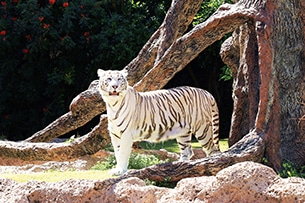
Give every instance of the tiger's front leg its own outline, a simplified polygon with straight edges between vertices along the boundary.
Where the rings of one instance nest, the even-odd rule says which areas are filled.
[[[184,135],[186,136],[181,136],[176,139],[179,147],[180,149],[180,161],[186,161],[191,159],[193,155],[193,153],[191,145],[191,140],[192,136],[190,135]]]
[[[131,153],[133,141],[131,136],[129,135],[123,134],[120,139],[115,136],[111,136],[111,140],[114,148],[115,156],[117,163],[116,168],[113,169],[109,172],[113,175],[118,176],[123,174],[128,171],[127,170],[129,159]]]

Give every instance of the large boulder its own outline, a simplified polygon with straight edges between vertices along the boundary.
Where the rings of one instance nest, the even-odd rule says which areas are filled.
[[[198,203],[203,202],[284,202],[305,202],[305,179],[297,178],[292,178],[282,179],[270,168],[261,164],[250,162],[242,162],[234,165],[220,171],[216,176],[189,178],[181,180],[174,189],[151,186],[147,186],[144,181],[137,178],[131,178],[123,180],[117,183],[111,184],[112,180],[102,181],[76,180],[68,180],[56,183],[37,182],[17,183],[15,181],[6,179],[0,179],[0,202],[66,202],[120,202],[124,203],[135,202],[140,203],[161,202],[194,202]]]

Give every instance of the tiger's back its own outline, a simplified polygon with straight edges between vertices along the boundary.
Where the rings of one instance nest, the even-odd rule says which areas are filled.
[[[99,73],[100,79],[100,91],[107,107],[108,123],[108,127],[117,160],[117,170],[119,174],[127,170],[128,161],[130,154],[132,143],[135,141],[146,140],[156,142],[171,139],[176,139],[180,148],[180,160],[189,160],[193,154],[191,147],[192,134],[197,138],[207,155],[219,151],[218,141],[219,123],[219,118],[217,105],[215,100],[211,94],[204,90],[191,87],[180,87],[167,90],[160,90],[148,92],[138,92],[132,87],[128,86],[126,76],[120,71],[104,71]]]
[[[137,131],[134,139],[138,140],[163,141],[176,138],[181,136],[194,135],[198,135],[199,141],[205,139],[203,133],[207,132],[212,133],[210,138],[211,144],[207,145],[206,142],[204,145],[211,146],[215,145],[218,149],[218,131],[219,121],[217,105],[212,95],[208,92],[201,89],[189,87],[179,87],[173,89],[148,92],[132,92],[136,95],[134,104],[136,105],[137,110],[132,113],[134,119],[130,127],[132,129]],[[210,126],[212,126],[212,131],[208,131]]]

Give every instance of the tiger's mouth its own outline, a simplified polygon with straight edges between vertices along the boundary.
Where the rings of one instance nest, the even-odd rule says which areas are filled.
[[[119,96],[119,92],[115,91],[113,91],[108,93],[110,94],[108,95],[113,96]]]

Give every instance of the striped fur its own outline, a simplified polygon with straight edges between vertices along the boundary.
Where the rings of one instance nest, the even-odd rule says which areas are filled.
[[[206,91],[201,89],[189,87],[180,87],[167,90],[160,90],[148,92],[138,92],[132,87],[128,86],[127,79],[127,71],[104,71],[99,69],[98,73],[100,80],[100,86],[99,90],[107,106],[108,123],[108,127],[114,149],[117,162],[117,166],[113,173],[115,175],[119,175],[126,172],[133,142],[136,141],[146,140],[156,142],[172,139],[176,139],[180,148],[180,160],[189,160],[193,154],[191,147],[191,143],[192,135],[194,135],[200,143],[204,151],[209,155],[214,152],[219,151],[218,141],[219,127],[219,118],[217,105],[212,95]]]

